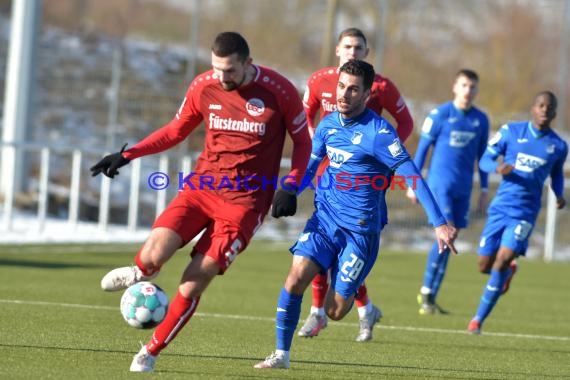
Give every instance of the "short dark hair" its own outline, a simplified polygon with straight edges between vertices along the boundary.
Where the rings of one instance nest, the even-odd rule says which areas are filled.
[[[362,38],[366,46],[367,42],[366,38],[364,34],[360,29],[353,27],[345,29],[340,33],[338,40],[339,44],[343,38],[346,37],[355,37]]]
[[[233,54],[237,54],[240,61],[243,62],[249,57],[250,53],[249,47],[247,42],[243,36],[236,32],[222,32],[217,35],[212,45],[211,49],[214,54],[219,57],[227,57]]]
[[[463,76],[473,81],[479,82],[479,78],[477,73],[474,71],[470,69],[462,68],[464,69],[460,69],[456,74],[455,79],[459,78],[459,77]]]
[[[544,90],[537,93],[534,98],[533,104],[535,104],[539,97],[543,96],[547,96],[550,100],[553,107],[555,110],[557,107],[558,102],[557,98],[553,92],[548,90]]]
[[[372,65],[364,61],[360,60],[349,60],[340,67],[339,72],[343,72],[355,76],[362,77],[365,89],[371,89],[372,85],[374,81],[375,73],[374,69]]]

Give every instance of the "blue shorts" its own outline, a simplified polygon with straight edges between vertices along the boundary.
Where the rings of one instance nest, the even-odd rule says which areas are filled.
[[[326,217],[319,217],[318,210],[308,221],[303,231],[297,241],[289,250],[295,255],[305,257],[310,259],[321,267],[323,273],[331,268],[331,288],[346,299],[354,295],[372,268],[378,255],[380,233],[372,234],[358,234],[341,227]]]
[[[457,190],[439,188],[436,186],[430,187],[430,188],[443,214],[447,221],[452,223],[457,228],[466,228],[468,225],[468,221],[470,205],[470,194],[466,195],[457,195]]]
[[[534,226],[531,222],[515,218],[510,217],[500,213],[494,213],[489,215],[486,223],[482,232],[479,244],[479,255],[486,256],[491,256],[497,253],[501,246],[508,248],[514,251],[517,256],[524,256],[528,247],[528,241],[531,235]]]

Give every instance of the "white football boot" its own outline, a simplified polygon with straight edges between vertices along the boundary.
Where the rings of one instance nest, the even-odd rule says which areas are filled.
[[[111,271],[104,276],[101,281],[101,288],[106,291],[116,291],[125,289],[138,282],[151,280],[157,276],[158,272],[155,273],[150,276],[145,276],[142,272],[135,264],[131,266],[118,268]]]
[[[298,336],[305,337],[313,337],[317,336],[322,329],[326,328],[328,323],[328,319],[325,314],[323,317],[315,313],[311,313],[307,318],[303,325],[298,332]]]
[[[271,368],[280,369],[288,369],[290,366],[290,361],[288,353],[284,354],[279,354],[273,351],[265,360],[254,365],[254,368],[261,369],[267,369]]]
[[[156,357],[147,352],[146,346],[143,345],[141,349],[133,358],[130,368],[130,372],[153,372],[156,359]]]
[[[356,342],[365,342],[371,340],[373,336],[372,335],[373,329],[375,324],[379,322],[383,315],[380,309],[372,304],[372,309],[370,313],[367,313],[364,318],[359,319],[360,328],[359,333],[356,338]]]

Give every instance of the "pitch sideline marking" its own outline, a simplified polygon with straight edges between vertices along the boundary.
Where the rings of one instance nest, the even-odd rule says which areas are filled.
[[[107,310],[118,310],[118,307],[95,305],[75,304],[38,301],[14,300],[0,299],[0,303],[5,303],[38,306],[56,306],[72,308]],[[433,328],[429,328],[406,326],[393,326],[381,324],[375,328],[391,330],[395,330],[419,332],[431,332],[457,334],[468,334],[467,330],[457,330]],[[485,336],[520,338],[541,340],[570,341],[570,337],[510,333],[492,332],[483,332]],[[274,322],[275,318],[225,314],[213,313],[202,313],[198,312],[194,315],[200,317],[221,318],[225,319],[248,320]],[[348,326],[353,326],[358,325],[355,323],[332,321],[333,325]]]

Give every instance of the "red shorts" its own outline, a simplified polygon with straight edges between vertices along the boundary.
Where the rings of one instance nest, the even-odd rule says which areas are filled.
[[[203,230],[206,229],[192,250],[192,256],[199,252],[216,260],[220,268],[220,274],[224,273],[236,257],[246,248],[257,229],[261,226],[264,215],[254,210],[249,209],[242,206],[229,203],[209,191],[184,190],[179,193],[159,216],[153,224],[153,228],[160,227],[165,227],[175,231],[183,239],[183,245],[187,244]]]

